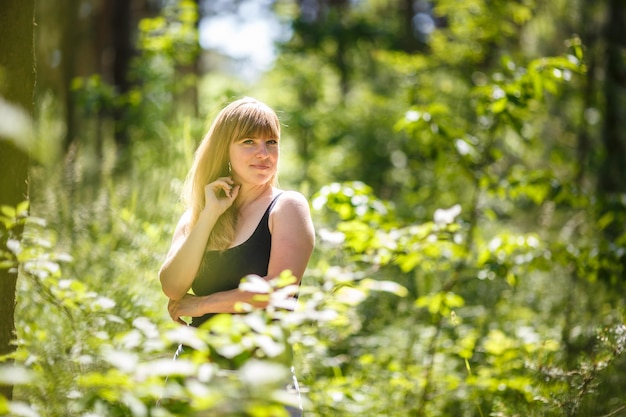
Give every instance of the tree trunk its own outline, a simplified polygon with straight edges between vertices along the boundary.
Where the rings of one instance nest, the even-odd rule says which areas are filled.
[[[114,53],[113,72],[113,82],[119,95],[123,95],[127,94],[131,86],[128,79],[128,73],[133,52],[131,28],[132,23],[131,18],[131,5],[132,1],[124,0],[115,0],[113,6],[113,13],[111,23],[113,37],[112,41]],[[127,110],[127,106],[117,106],[114,110],[114,118],[115,128],[114,135],[117,146],[121,149],[127,148],[129,144],[128,124],[126,114]]]
[[[0,94],[11,106],[22,109],[31,115],[33,114],[34,67],[34,35],[33,30],[34,0],[5,0],[0,15],[0,71],[3,75],[0,79]],[[28,197],[28,153],[24,148],[16,145],[16,138],[0,137],[0,205],[14,206]],[[0,355],[11,353],[15,348],[13,344],[14,334],[15,293],[17,278],[17,273],[4,269],[0,269]],[[12,395],[12,386],[2,386],[0,390],[0,394],[10,399]],[[0,242],[0,250],[5,250],[7,242],[4,236]]]
[[[67,0],[63,9],[63,19],[61,52],[62,56],[61,62],[62,66],[61,74],[63,82],[63,91],[60,93],[64,100],[65,108],[65,123],[66,131],[64,141],[64,151],[66,154],[77,139],[76,112],[75,101],[72,91],[72,82],[76,74],[77,42],[81,35],[79,32],[79,19],[78,14],[79,6],[77,0]]]
[[[626,123],[626,60],[624,56],[626,49],[626,33],[624,29],[626,22],[626,11],[623,0],[609,0],[609,17],[608,26],[606,32],[606,63],[605,86],[604,90],[606,102],[605,115],[606,113],[603,136],[604,152],[604,160],[600,174],[600,192],[604,194],[626,193],[626,131],[624,127]]]
[[[603,148],[598,183],[598,201],[600,205],[598,212],[601,218],[608,214],[612,220],[603,230],[606,247],[620,245],[619,241],[624,235],[624,221],[626,221],[626,203],[623,198],[626,193],[626,43],[626,33],[623,29],[626,25],[626,11],[623,0],[608,0],[608,20],[605,35],[605,48],[606,64],[604,83],[605,116],[602,137]],[[626,285],[626,254],[621,254],[616,258],[610,255],[599,272],[600,278],[612,285]]]

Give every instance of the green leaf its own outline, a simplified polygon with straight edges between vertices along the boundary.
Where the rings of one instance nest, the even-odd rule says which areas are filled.
[[[606,229],[615,219],[616,218],[616,214],[614,212],[610,211],[606,213],[597,221],[598,227],[601,231],[602,230]]]
[[[13,219],[17,217],[16,214],[16,209],[10,206],[4,205],[3,204],[0,208],[0,212],[4,213],[3,214],[9,218]]]
[[[9,412],[10,411],[9,402],[3,395],[0,395],[0,415],[7,415]]]
[[[464,306],[464,299],[460,296],[451,292],[447,292],[443,293],[439,292],[434,294],[430,294],[426,296],[419,297],[415,302],[416,307],[421,308],[426,307],[430,314],[446,316],[450,314],[452,308]]]
[[[10,260],[0,260],[0,269],[8,269],[13,267],[16,266],[16,263]]]
[[[498,114],[503,112],[505,110],[508,103],[508,98],[504,97],[497,100],[490,105],[490,109],[494,114]]]
[[[408,295],[408,291],[407,288],[395,282],[391,281],[380,281],[372,279],[365,279],[361,281],[360,286],[365,289],[368,290],[382,291],[392,293],[400,297],[404,297]]]
[[[517,343],[512,339],[505,335],[502,331],[498,330],[491,330],[489,333],[487,338],[484,343],[484,347],[486,352],[493,355],[499,356],[504,354],[507,350],[516,348]]]
[[[16,208],[16,212],[17,216],[21,217],[25,217],[28,215],[28,211],[30,206],[30,201],[26,200],[18,204]]]

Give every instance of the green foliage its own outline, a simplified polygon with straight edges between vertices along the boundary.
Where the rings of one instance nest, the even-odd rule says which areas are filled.
[[[389,277],[411,291],[401,293],[405,298],[388,306],[384,297],[364,301],[355,323],[356,331],[353,337],[336,341],[334,347],[334,372],[313,374],[311,381],[317,415],[353,415],[370,411],[381,414],[392,408],[395,415],[535,415],[573,415],[585,415],[581,407],[599,406],[592,394],[611,377],[610,364],[623,362],[622,347],[589,334],[587,341],[595,353],[589,358],[584,350],[574,353],[551,322],[537,321],[544,317],[543,306],[525,301],[529,297],[549,297],[547,288],[535,287],[547,270],[553,277],[559,267],[566,269],[571,260],[559,258],[558,246],[538,234],[521,235],[502,230],[487,242],[479,231],[490,231],[482,226],[472,232],[472,223],[460,220],[458,208],[436,211],[433,223],[400,225],[390,217],[377,224],[365,209],[356,217],[341,215],[357,209],[363,200],[373,207],[388,205],[366,192],[367,198],[353,200],[352,195],[364,194],[364,186],[358,183],[351,189],[351,184],[333,184],[313,199],[314,208],[339,215],[324,214],[320,219],[340,219],[334,234],[321,228],[319,249],[326,253],[322,257],[331,265],[350,261],[343,268],[344,280]],[[618,314],[605,331],[616,340],[623,331],[623,319]],[[379,316],[390,308],[396,313],[381,320]],[[474,234],[474,246],[468,246],[469,234]],[[568,355],[578,356],[570,366]],[[314,358],[310,363],[320,363],[323,358]],[[554,308],[562,302],[553,298]],[[410,239],[403,232],[410,229]]]
[[[137,56],[133,58],[128,76],[129,91],[118,91],[111,85],[102,80],[99,74],[75,78],[71,87],[79,118],[83,123],[82,143],[101,144],[104,129],[108,127],[110,118],[117,116],[115,128],[117,132],[125,132],[134,138],[134,143],[140,140],[152,140],[156,137],[163,137],[167,123],[174,123],[176,116],[183,113],[183,106],[188,114],[192,112],[197,104],[189,98],[198,81],[195,70],[192,70],[199,53],[197,26],[198,14],[196,3],[188,0],[168,1],[161,13],[156,17],[142,19],[139,25],[136,43]]]
[[[44,222],[24,216],[27,205],[23,204],[17,209],[5,207],[3,221],[11,231],[16,219],[28,225],[23,242],[11,244],[13,266],[19,265],[22,272],[20,294],[31,294],[30,305],[19,310],[17,349],[14,359],[32,372],[22,373],[21,367],[6,370],[6,374],[16,383],[16,376],[26,375],[20,379],[33,407],[28,415],[82,415],[87,411],[98,415],[133,416],[163,413],[158,415],[193,415],[208,411],[230,415],[285,415],[281,404],[297,405],[294,397],[285,395],[283,387],[289,380],[290,346],[306,338],[311,339],[310,330],[329,325],[344,327],[347,323],[338,314],[363,299],[366,292],[385,289],[373,283],[355,289],[348,296],[341,290],[336,295],[320,296],[317,288],[302,288],[302,295],[314,294],[303,309],[293,312],[284,309],[293,309],[293,278],[287,272],[271,283],[252,279],[242,282],[242,288],[267,297],[272,307],[242,315],[217,315],[201,330],[169,324],[158,326],[147,316],[126,317],[124,306],[89,289],[84,283],[63,276],[57,261],[74,262],[64,255],[51,254],[52,241],[41,237],[47,234]],[[174,362],[169,355],[177,344],[184,344],[187,351]],[[8,404],[6,410],[20,416],[20,402]],[[127,290],[113,295],[120,302],[132,296]],[[132,313],[137,315],[141,308],[135,304]],[[229,369],[239,369],[239,375],[232,374]]]
[[[171,117],[181,112],[175,106],[190,105],[180,98],[184,92],[194,87],[197,82],[194,71],[181,72],[181,69],[192,67],[199,53],[197,26],[197,4],[192,1],[183,0],[169,2],[160,15],[156,17],[143,19],[139,24],[138,49],[141,55],[135,60],[129,76],[135,83],[134,88],[121,100],[131,111],[128,117],[132,124],[139,123],[141,127],[138,132],[146,132],[146,128],[153,128],[148,133],[158,134],[162,132],[162,122],[173,121]]]
[[[198,19],[196,6],[190,1],[177,1],[175,2],[168,2],[161,15],[154,18],[147,18],[142,20],[139,25],[140,36],[139,41],[139,48],[151,57],[166,57],[178,65],[192,64],[198,53],[198,35],[194,26]]]
[[[94,117],[101,114],[111,112],[115,105],[116,94],[112,86],[104,83],[99,75],[96,74],[89,77],[81,78],[75,78],[72,83],[71,88],[75,95],[75,103],[79,106],[86,117]]]
[[[170,324],[156,275],[181,210],[177,198],[203,123],[171,100],[191,80],[176,79],[175,70],[195,55],[194,5],[173,1],[161,16],[141,22],[141,51],[133,74],[144,83],[126,97],[115,96],[96,76],[82,81],[81,105],[91,117],[124,103],[134,109],[129,120],[137,134],[133,164],[124,175],[110,177],[104,169],[96,187],[85,188],[82,176],[91,162],[80,147],[63,171],[51,166],[32,167],[32,218],[26,215],[27,204],[1,210],[0,225],[9,237],[15,225],[25,225],[24,240],[12,239],[0,258],[2,268],[19,268],[15,366],[0,368],[0,383],[17,382],[15,403],[0,399],[0,414],[54,416],[284,415],[284,405],[294,401],[283,389],[292,363],[304,388],[307,416],[393,415],[398,416],[561,416],[620,415],[625,409],[626,341],[623,291],[626,245],[623,198],[602,201],[593,196],[594,173],[580,167],[576,143],[586,109],[579,94],[587,68],[583,42],[569,33],[546,38],[540,23],[562,21],[559,5],[539,7],[534,1],[434,1],[433,15],[441,24],[422,44],[408,48],[399,23],[393,1],[365,1],[340,10],[327,3],[327,21],[306,23],[293,2],[278,2],[296,22],[294,36],[283,48],[274,70],[263,78],[264,87],[249,90],[245,84],[214,73],[202,81],[203,110],[209,115],[231,96],[265,94],[284,122],[282,183],[310,195],[318,243],[295,305],[287,296],[293,282],[288,273],[273,283],[251,279],[241,285],[271,301],[269,309],[216,317],[199,330]],[[550,43],[551,57],[536,53],[542,43]],[[171,357],[180,343],[187,347],[175,362]]]
[[[474,0],[466,1],[461,4],[452,0],[441,0],[436,2],[434,10],[435,15],[446,19],[447,26],[442,31],[435,31],[430,43],[433,53],[451,65],[461,68],[468,61],[480,65],[484,65],[501,51],[506,51],[513,47],[518,38],[523,27],[533,16],[536,3],[532,0],[520,2]]]

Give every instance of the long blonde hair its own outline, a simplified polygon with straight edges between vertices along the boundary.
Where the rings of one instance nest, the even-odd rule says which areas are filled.
[[[192,211],[186,232],[188,233],[196,222],[205,205],[205,186],[221,177],[229,176],[229,150],[231,143],[240,139],[252,137],[280,138],[280,122],[275,112],[267,105],[253,98],[245,97],[231,103],[220,112],[212,124],[196,151],[193,164],[187,176],[183,197],[188,209]],[[207,249],[218,250],[223,250],[229,247],[234,237],[238,211],[235,203],[220,216],[211,233],[207,245]],[[274,187],[277,183],[277,179],[275,174],[270,181]]]

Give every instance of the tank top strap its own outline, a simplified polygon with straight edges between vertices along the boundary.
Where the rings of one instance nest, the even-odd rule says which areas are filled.
[[[273,198],[264,215],[264,217],[267,216],[269,217],[269,215],[274,206],[278,199],[283,193],[282,191],[279,193]]]

